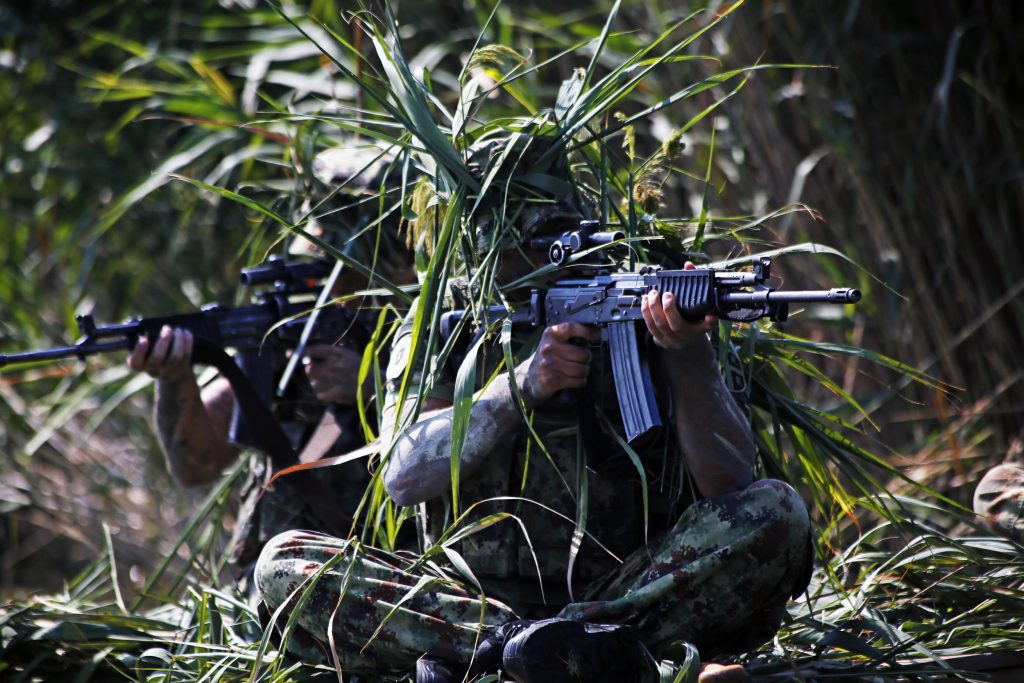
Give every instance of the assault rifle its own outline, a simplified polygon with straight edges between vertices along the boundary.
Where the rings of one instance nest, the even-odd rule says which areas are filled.
[[[545,327],[566,322],[600,326],[602,340],[609,348],[616,391],[627,438],[632,441],[661,424],[649,368],[637,336],[637,323],[642,320],[641,298],[652,290],[673,293],[678,309],[687,320],[698,321],[710,312],[725,320],[748,322],[764,317],[781,322],[788,318],[790,303],[850,304],[861,300],[861,291],[851,288],[815,290],[780,291],[769,285],[771,258],[763,257],[754,262],[751,272],[703,268],[688,270],[670,270],[650,265],[635,273],[599,271],[592,277],[557,281],[547,290],[532,290],[529,304],[512,312],[498,305],[483,311],[483,320],[475,321],[482,331],[495,322],[507,318],[513,323]],[[440,328],[442,338],[449,338],[468,311],[453,311],[443,315]],[[562,240],[552,251],[551,260],[561,259],[569,240]],[[577,251],[584,243],[572,244],[569,251]]]
[[[140,336],[155,340],[164,326],[190,330],[194,338],[192,362],[216,366],[231,384],[236,400],[229,437],[233,443],[257,448],[269,454],[279,470],[295,461],[294,449],[270,411],[275,391],[275,379],[282,367],[288,351],[302,344],[336,343],[348,334],[347,340],[362,349],[369,337],[352,313],[336,306],[327,306],[310,312],[333,267],[326,260],[288,261],[274,256],[264,265],[242,269],[240,277],[242,284],[249,287],[270,286],[256,294],[256,303],[235,308],[212,303],[194,312],[133,319],[122,323],[97,325],[91,313],[75,317],[82,337],[73,345],[9,354],[0,354],[0,367],[75,357],[83,360],[90,355],[134,348]],[[234,360],[224,352],[229,348],[237,350]],[[313,325],[307,330],[311,316],[316,316]]]

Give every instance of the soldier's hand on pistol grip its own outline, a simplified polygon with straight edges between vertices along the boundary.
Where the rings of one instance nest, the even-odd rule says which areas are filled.
[[[307,346],[303,358],[306,373],[315,394],[321,402],[352,406],[357,405],[358,374],[362,358],[360,354],[350,348],[325,344]]]
[[[547,327],[544,331],[537,349],[533,355],[516,368],[516,378],[528,409],[547,400],[560,390],[584,387],[590,370],[591,352],[587,347],[576,344],[573,340],[599,341],[600,330],[573,322]]]

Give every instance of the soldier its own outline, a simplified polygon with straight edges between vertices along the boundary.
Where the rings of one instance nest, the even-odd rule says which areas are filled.
[[[438,359],[410,363],[417,301],[396,336],[389,368],[383,440],[391,445],[384,475],[387,492],[398,504],[423,506],[423,548],[444,549],[453,565],[413,562],[319,534],[295,532],[276,537],[265,548],[257,566],[257,584],[270,607],[291,609],[306,587],[313,593],[298,622],[322,640],[332,639],[342,667],[352,673],[417,668],[417,681],[446,681],[500,669],[520,682],[659,680],[656,659],[678,657],[686,642],[695,644],[705,658],[745,650],[768,641],[780,624],[786,601],[806,587],[810,566],[808,514],[799,496],[782,481],[754,480],[756,451],[748,417],[726,388],[707,334],[717,323],[713,316],[694,323],[682,320],[670,294],[651,293],[641,304],[661,387],[667,428],[631,448],[625,447],[606,354],[579,342],[597,342],[598,331],[573,323],[550,326],[538,337],[512,332],[513,370],[494,373],[505,359],[502,344],[485,338],[476,375],[479,382],[459,456],[459,520],[453,519],[451,455],[457,366],[445,365],[434,380],[423,383],[423,368],[440,366]],[[588,206],[571,192],[522,211],[495,210],[477,225],[476,244],[480,264],[498,259],[494,280],[503,286],[521,280],[547,258],[530,239],[577,223]],[[572,180],[563,157],[547,154],[545,142],[532,139],[533,150],[488,150],[481,165],[515,159],[517,178]],[[465,309],[482,279],[473,273],[451,286],[452,306]],[[502,295],[513,304],[524,301],[526,292],[505,288]],[[567,390],[579,392],[567,408],[558,398]],[[501,176],[492,186],[509,187]],[[704,676],[721,678],[721,668]]]
[[[368,287],[366,277],[347,267],[333,285],[332,295],[344,299],[337,304],[351,315],[352,327],[338,343],[306,345],[297,377],[284,397],[275,401],[274,412],[303,463],[345,453],[366,444],[356,408],[360,391],[371,415],[376,411],[372,386],[360,386],[358,378],[363,352],[379,313],[367,297],[350,296]],[[229,431],[235,396],[226,378],[218,377],[201,389],[190,362],[193,340],[189,330],[164,328],[157,339],[141,338],[127,360],[130,368],[148,373],[156,379],[155,427],[171,473],[186,487],[208,485],[239,458],[245,447],[229,442]],[[288,529],[310,529],[346,536],[371,478],[364,463],[311,470],[263,490],[274,472],[268,458],[253,458],[231,542],[231,560],[239,590],[256,601],[252,578],[255,561],[267,540]],[[377,216],[380,188],[391,157],[376,147],[352,142],[318,155],[312,166],[319,187],[314,191],[322,197],[338,186],[304,229],[366,264],[376,263],[387,278],[407,279],[410,260],[397,239],[385,240],[393,249],[379,259],[371,259],[375,229],[358,236]],[[301,238],[294,241],[289,253],[324,256],[311,243]],[[315,644],[306,656],[323,655]],[[385,223],[394,233],[394,221]],[[302,213],[311,211],[307,201]]]
[[[146,372],[157,379],[154,424],[171,473],[182,486],[197,487],[211,484],[240,457],[246,447],[228,441],[235,400],[229,381],[219,376],[201,389],[191,363],[193,336],[188,330],[165,327],[154,341],[142,336],[127,360],[133,370]],[[264,543],[280,531],[297,528],[314,528],[337,534],[347,534],[352,516],[371,478],[364,467],[328,468],[302,474],[317,478],[338,497],[347,514],[339,517],[333,504],[330,511],[317,509],[297,487],[276,485],[261,495],[273,471],[267,458],[254,458],[251,463],[230,545],[230,558],[241,593],[251,594],[253,565]],[[298,453],[303,451],[327,413],[337,429],[331,444],[315,457],[300,455],[302,461],[344,453],[365,445],[355,412],[362,347],[352,343],[312,345],[306,348],[302,365],[312,394],[294,386],[284,398],[275,402],[275,414]],[[343,284],[335,288],[336,297],[354,291]]]

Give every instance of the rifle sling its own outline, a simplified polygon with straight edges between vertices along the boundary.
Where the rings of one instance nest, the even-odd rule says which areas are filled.
[[[274,470],[279,471],[295,464],[298,460],[295,452],[283,429],[269,407],[260,398],[252,385],[230,355],[223,349],[214,343],[197,337],[194,341],[192,362],[214,366],[230,384],[240,411],[263,451],[269,456]]]
[[[226,351],[214,343],[201,338],[195,338],[191,362],[214,366],[230,384],[239,408],[261,448],[270,459],[272,471],[279,472],[298,463],[298,457],[280,424],[269,407],[260,398],[240,368]],[[324,484],[310,472],[296,472],[280,479],[281,484],[294,486],[300,490],[308,505],[309,513],[321,530],[328,531],[338,529],[351,524],[351,511],[342,510]]]
[[[319,460],[329,453],[332,448],[344,431],[343,427],[339,423],[335,411],[328,406],[313,433],[298,456],[298,461],[305,464]]]

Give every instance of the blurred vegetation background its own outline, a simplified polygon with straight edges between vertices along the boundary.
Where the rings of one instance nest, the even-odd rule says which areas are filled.
[[[852,359],[821,364],[870,416],[842,413],[862,427],[857,439],[909,477],[968,507],[979,473],[1024,451],[1024,379],[1018,358],[1024,343],[1024,251],[1017,222],[1024,213],[1024,118],[1013,94],[1024,92],[1024,5],[996,0],[892,3],[881,0],[750,1],[688,48],[734,67],[763,61],[821,66],[760,71],[704,125],[686,134],[685,167],[710,170],[714,216],[759,215],[793,203],[810,208],[768,221],[760,238],[769,244],[815,242],[838,248],[860,268],[835,260],[779,260],[775,271],[792,287],[859,285],[866,294],[851,316],[833,320],[807,315],[793,325],[797,335],[875,349],[955,387],[943,393]],[[62,344],[75,336],[74,313],[91,310],[100,321],[186,310],[210,301],[238,302],[237,270],[258,260],[278,234],[259,214],[169,177],[172,172],[239,192],[288,214],[310,190],[310,159],[338,139],[311,115],[343,102],[360,108],[366,96],[269,4],[239,0],[168,2],[42,0],[0,6],[0,353]],[[76,363],[0,373],[0,602],[58,588],[107,550],[106,523],[124,584],[141,591],[167,556],[185,568],[200,554],[195,545],[176,544],[207,493],[182,491],[170,479],[150,427],[151,384],[127,371],[120,353]],[[423,1],[395,3],[407,52],[435,84],[451,86],[482,29],[486,41],[508,45],[538,64],[599,35],[612,3],[493,3]],[[656,0],[627,0],[618,12],[625,36],[609,43],[606,58],[643,43],[692,10],[722,11],[733,4],[707,0],[679,7]],[[284,8],[320,38],[332,30],[362,49],[346,3],[314,0]],[[636,96],[653,102],[711,67],[685,62],[654,74]],[[696,98],[682,114],[668,110],[653,117],[636,142],[649,155],[673,128],[713,100]],[[703,198],[699,184],[669,185],[664,214],[699,215]],[[546,81],[528,80],[535,101],[553,102],[560,81],[585,62],[564,58],[551,64]],[[820,385],[794,377],[794,392],[825,411],[847,409]],[[963,519],[935,511],[930,521],[951,533],[972,533]],[[222,530],[211,524],[197,545],[216,549]],[[225,493],[212,503],[228,526],[231,505]],[[642,108],[640,101],[620,105],[628,113]]]

